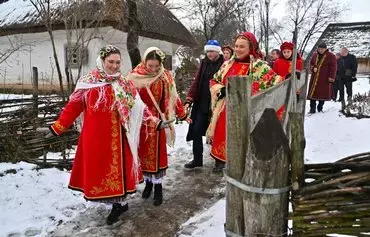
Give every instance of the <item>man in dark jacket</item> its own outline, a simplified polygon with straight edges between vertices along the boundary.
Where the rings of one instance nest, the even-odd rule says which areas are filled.
[[[337,67],[336,77],[335,82],[331,85],[333,86],[332,97],[333,101],[337,101],[337,97],[339,89],[340,89],[339,86],[340,85],[339,82],[339,61],[341,56],[340,53],[336,53]]]
[[[338,64],[339,66],[338,74],[339,84],[339,88],[340,96],[339,101],[343,101],[344,99],[344,86],[346,87],[347,97],[348,102],[352,102],[352,85],[353,81],[356,81],[357,67],[357,60],[355,56],[349,53],[348,49],[344,47],[341,50],[341,57]]]
[[[206,56],[202,61],[195,78],[194,79],[189,90],[185,104],[186,109],[192,105],[193,105],[191,115],[192,122],[189,126],[189,130],[187,136],[187,141],[193,141],[193,160],[186,164],[184,167],[190,169],[203,166],[203,142],[202,138],[205,134],[210,122],[211,112],[210,103],[211,105],[211,99],[209,83],[224,61],[223,56],[220,54],[221,50],[220,44],[215,40],[209,40],[204,48]]]

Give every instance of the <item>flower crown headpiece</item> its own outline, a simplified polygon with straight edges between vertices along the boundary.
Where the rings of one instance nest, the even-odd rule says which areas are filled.
[[[164,61],[165,57],[165,53],[163,51],[159,50],[155,50],[155,53],[161,58],[162,62]]]
[[[102,59],[106,57],[111,53],[119,53],[118,47],[117,49],[116,47],[112,45],[108,45],[100,49],[99,56],[100,54],[100,58],[102,58]]]

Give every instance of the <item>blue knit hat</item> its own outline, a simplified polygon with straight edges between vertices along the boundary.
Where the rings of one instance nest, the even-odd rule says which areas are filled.
[[[219,52],[221,51],[221,47],[219,42],[216,40],[208,40],[207,44],[204,46],[204,50],[205,52],[210,51],[214,51]]]

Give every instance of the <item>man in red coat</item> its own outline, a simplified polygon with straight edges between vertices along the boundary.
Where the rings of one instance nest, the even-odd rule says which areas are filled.
[[[312,56],[310,63],[311,77],[307,99],[311,100],[310,101],[310,109],[309,113],[316,113],[316,103],[318,100],[317,111],[322,113],[324,103],[331,100],[332,90],[332,83],[335,81],[337,66],[336,58],[334,54],[328,51],[326,44],[323,42],[319,44],[319,45],[316,53]]]

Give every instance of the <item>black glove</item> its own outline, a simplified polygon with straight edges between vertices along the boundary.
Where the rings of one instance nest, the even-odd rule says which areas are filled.
[[[297,71],[296,74],[296,79],[299,80],[301,75],[301,73]],[[290,78],[291,77],[291,73],[288,73],[285,78],[286,79]]]
[[[352,82],[358,81],[357,80],[357,78],[353,76],[352,78]]]
[[[219,100],[224,98],[226,95],[226,87],[222,87],[220,90],[220,92],[218,94],[218,98]]]
[[[297,70],[296,75],[297,80],[300,80],[301,74],[302,73],[298,71]]]

